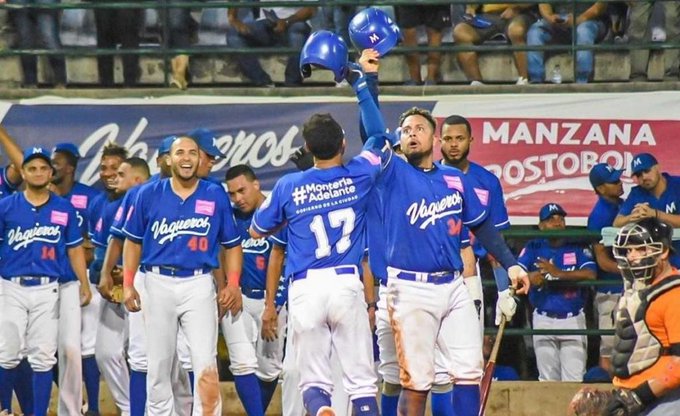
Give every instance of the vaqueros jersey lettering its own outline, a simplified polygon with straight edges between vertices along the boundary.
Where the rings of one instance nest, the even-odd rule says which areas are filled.
[[[584,269],[596,270],[596,265],[589,250],[579,246],[570,244],[559,247],[551,247],[547,239],[538,239],[529,241],[518,257],[518,264],[528,272],[538,271],[535,262],[540,258],[550,260],[559,270],[570,271]],[[571,313],[576,314],[583,308],[585,299],[585,290],[576,286],[572,287],[564,286],[554,287],[548,281],[541,287],[532,286],[529,293],[529,299],[533,306],[541,312],[558,313]]]
[[[282,238],[275,235],[265,238],[254,239],[249,235],[248,230],[253,219],[254,212],[247,214],[235,209],[234,215],[237,227],[241,236],[241,244],[243,251],[243,270],[240,282],[241,286],[253,289],[259,289],[264,290],[266,286],[266,274],[269,257],[272,247],[275,242],[280,242],[281,245],[285,245],[285,241],[282,242]],[[276,233],[285,233],[285,229]]]
[[[241,238],[236,227],[231,207],[226,194],[220,186],[199,179],[195,192],[183,201],[172,189],[169,179],[164,179],[142,187],[137,195],[123,230],[127,238],[142,245],[141,263],[150,266],[162,266],[189,269],[209,268],[214,269],[218,267],[219,244],[229,248],[241,243]]]
[[[461,242],[461,233],[463,225],[474,227],[486,218],[487,212],[481,204],[470,183],[459,169],[434,165],[432,169],[426,171],[415,167],[398,157],[389,149],[384,157],[386,162],[380,184],[385,206],[384,212],[386,261],[389,266],[405,270],[422,272],[460,271],[464,268],[460,256]]]
[[[365,151],[345,165],[324,169],[313,168],[306,171],[287,175],[279,180],[265,202],[256,212],[252,222],[253,228],[261,233],[268,233],[287,223],[288,237],[286,272],[287,276],[310,269],[316,269],[342,265],[359,265],[365,249],[365,216],[367,204],[367,198],[380,171],[380,157],[373,153]]]
[[[20,192],[0,200],[0,237],[3,241],[0,245],[0,275],[5,279],[21,276],[48,277],[62,279],[70,268],[67,249],[76,247],[82,243],[83,239],[78,226],[76,212],[69,201],[52,193],[45,204],[36,208],[26,200],[24,193]]]

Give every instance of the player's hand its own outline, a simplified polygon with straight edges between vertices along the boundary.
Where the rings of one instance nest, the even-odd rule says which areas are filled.
[[[225,286],[220,293],[219,300],[219,304],[223,307],[234,316],[238,314],[242,309],[242,295],[241,291],[239,287],[229,286]]]
[[[125,306],[129,312],[137,312],[141,310],[141,301],[138,293],[134,287],[130,286],[131,287],[124,287],[123,292],[123,301]]]
[[[528,276],[525,270],[518,265],[514,265],[507,269],[508,275],[510,279],[512,287],[515,290],[515,294],[518,295],[527,294],[530,288],[530,284]]]
[[[532,286],[541,287],[544,283],[544,275],[537,271],[533,271],[535,272],[531,272],[528,274],[530,282]]]
[[[361,54],[359,58],[358,62],[361,68],[364,73],[377,73],[379,70],[379,61],[380,55],[376,50],[372,49],[364,49]]]
[[[540,258],[534,263],[540,273],[544,275],[549,274],[554,276],[559,274],[561,270],[554,264],[553,265],[552,261]]]
[[[113,279],[109,273],[102,270],[99,283],[97,288],[103,298],[110,302],[113,302],[112,290],[113,288]]]
[[[498,293],[498,299],[496,304],[495,325],[500,325],[501,321],[501,316],[505,316],[506,320],[509,321],[513,318],[517,308],[517,302],[512,293],[511,289],[506,289]]]
[[[111,277],[114,285],[122,285],[123,283],[123,271],[121,267],[119,266],[114,266],[114,267],[111,271]]]
[[[368,308],[369,327],[372,333],[375,331],[376,327],[376,310],[377,310],[375,306]]]
[[[89,282],[87,283],[89,284],[82,285],[81,283],[79,290],[80,303],[81,307],[86,306],[90,303],[92,296],[91,290]]]
[[[632,214],[636,216],[639,219],[649,218],[656,217],[657,215],[656,209],[652,208],[648,203],[639,203],[633,208]]]
[[[465,285],[477,311],[478,319],[481,319],[481,310],[483,295],[483,289],[481,283],[481,279],[477,276],[470,276],[463,279]]]
[[[314,166],[314,159],[312,154],[303,146],[301,146],[294,152],[290,159],[296,166],[300,171],[304,171],[309,169]]]
[[[616,389],[612,391],[612,396],[607,404],[605,411],[603,414],[607,416],[635,416],[640,414],[645,407],[644,405],[636,393],[631,390],[625,389]]]
[[[278,337],[278,315],[275,307],[271,305],[266,305],[263,311],[262,316],[262,324],[261,335],[263,340],[270,342],[275,341]]]

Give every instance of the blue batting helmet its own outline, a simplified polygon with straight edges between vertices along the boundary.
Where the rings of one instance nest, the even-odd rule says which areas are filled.
[[[371,48],[374,49],[382,56],[386,54],[397,44],[401,37],[401,31],[395,22],[381,9],[371,7],[363,10],[356,14],[349,23],[349,35],[353,44],[357,49],[362,50]]]
[[[316,66],[333,71],[335,82],[341,82],[344,78],[346,73],[348,62],[348,49],[344,40],[336,34],[325,30],[321,30],[313,33],[307,40],[301,51],[300,60],[300,70],[304,78],[311,76],[312,66]]]

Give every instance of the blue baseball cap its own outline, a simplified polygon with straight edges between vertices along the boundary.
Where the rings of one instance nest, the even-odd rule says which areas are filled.
[[[75,157],[77,159],[81,158],[82,156],[80,155],[78,147],[75,144],[67,142],[62,142],[64,143],[60,143],[56,144],[52,151],[52,153],[59,152],[63,152],[68,153]]]
[[[610,183],[616,183],[620,180],[623,170],[619,170],[614,168],[610,165],[606,163],[597,163],[591,170],[589,174],[589,178],[591,185],[595,188],[603,184]]]
[[[31,147],[26,149],[23,154],[23,158],[22,167],[32,160],[38,158],[43,158],[51,167],[51,152],[45,148],[41,147]]]
[[[218,157],[223,158],[226,156],[218,149],[216,142],[216,136],[214,132],[206,128],[198,128],[189,132],[186,136],[193,138],[197,143],[200,149],[212,157]]]
[[[539,220],[544,221],[548,219],[554,215],[560,215],[564,217],[568,215],[566,212],[559,204],[553,203],[548,203],[541,208],[539,214]]]
[[[158,156],[169,154],[171,149],[172,143],[177,139],[177,135],[172,135],[165,137],[162,141],[160,146],[158,149]]]
[[[648,153],[641,153],[635,156],[634,156],[631,162],[631,174],[635,175],[642,171],[647,170],[658,164],[658,162],[654,156]]]

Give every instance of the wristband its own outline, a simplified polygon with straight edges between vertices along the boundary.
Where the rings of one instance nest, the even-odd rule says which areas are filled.
[[[656,400],[656,397],[652,391],[650,387],[649,382],[645,382],[633,389],[633,391],[644,405],[646,406],[650,404]]]
[[[123,273],[123,286],[127,288],[132,287],[133,287],[134,280],[136,272],[133,270],[126,268],[124,268]]]
[[[238,287],[240,283],[240,273],[236,272],[227,272],[227,286],[230,287]]]
[[[373,308],[377,309],[377,303],[375,302],[368,302],[367,305],[367,310],[371,309],[369,308]]]

